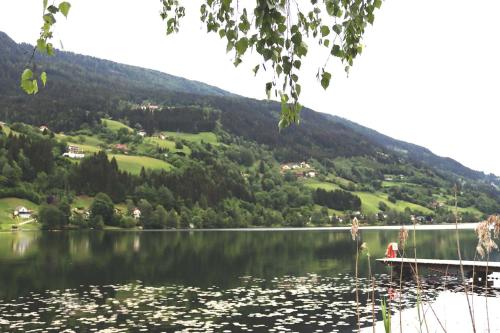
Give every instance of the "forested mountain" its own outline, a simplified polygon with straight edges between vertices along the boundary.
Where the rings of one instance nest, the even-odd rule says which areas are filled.
[[[59,169],[70,168],[70,174],[63,188],[72,190],[74,194],[94,195],[98,192],[106,192],[117,202],[132,198],[136,203],[147,195],[137,193],[137,189],[147,185],[157,191],[169,190],[177,203],[156,202],[180,212],[183,207],[190,208],[201,199],[205,208],[219,206],[232,197],[251,206],[244,208],[249,212],[259,211],[259,207],[278,211],[286,206],[286,198],[278,204],[267,196],[274,191],[293,191],[290,186],[300,189],[307,196],[288,200],[294,208],[308,206],[311,212],[315,206],[328,207],[334,214],[361,209],[365,213],[406,210],[421,214],[445,217],[453,203],[453,187],[458,184],[460,208],[470,217],[498,211],[500,207],[499,181],[497,177],[472,170],[451,159],[437,156],[425,148],[394,139],[344,119],[304,108],[301,114],[301,123],[279,132],[277,127],[280,109],[279,103],[241,97],[211,86],[154,71],[61,51],[53,57],[35,56],[36,71],[46,70],[49,77],[48,85],[35,96],[26,96],[19,87],[20,74],[31,54],[32,46],[25,44],[17,44],[0,31],[0,120],[12,126],[14,131],[30,134],[21,142],[29,148],[32,144],[33,130],[14,123],[49,126],[59,153],[64,152],[64,143],[76,143],[91,152],[104,150],[116,157],[113,165],[106,165],[106,156],[98,155],[92,163],[84,161],[77,168],[69,164],[59,164]],[[122,172],[122,162],[131,155],[157,159],[156,165],[169,164],[173,171],[169,174],[158,174],[141,171],[140,179]],[[107,170],[109,183],[85,184],[89,173],[98,172],[90,166],[97,163]],[[6,153],[4,164],[22,169],[17,159],[25,155],[16,150],[16,154]],[[37,180],[37,170],[20,176],[19,181]],[[178,133],[170,144],[156,140],[168,133]],[[114,119],[118,130],[104,127],[102,119]],[[301,162],[311,166],[288,172],[285,168]],[[204,132],[217,137],[217,145],[207,143]],[[188,133],[205,138],[200,142],[190,142]],[[11,138],[3,143],[7,151],[16,141]],[[217,189],[213,179],[224,186]],[[143,138],[132,135],[141,131]],[[43,191],[37,189],[37,195],[43,196]],[[0,148],[0,166],[3,154]]]

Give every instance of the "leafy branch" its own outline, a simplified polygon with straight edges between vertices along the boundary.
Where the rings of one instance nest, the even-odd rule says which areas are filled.
[[[33,60],[37,50],[39,53],[51,56],[55,54],[54,47],[50,41],[53,37],[52,27],[56,22],[56,15],[60,13],[65,17],[67,17],[71,7],[70,3],[65,1],[56,6],[55,3],[48,5],[48,0],[43,0],[43,24],[41,28],[40,34],[31,56],[21,76],[21,88],[28,94],[37,94],[39,90],[39,79],[44,87],[47,82],[47,74],[45,71],[41,72],[37,79],[36,73],[36,65]]]
[[[282,106],[281,118],[279,124],[281,129],[293,123],[299,123],[301,106],[299,100],[301,89],[298,73],[308,53],[308,45],[306,41],[311,38],[329,51],[329,55],[338,58],[345,66],[345,71],[348,72],[354,60],[362,51],[361,40],[367,25],[374,23],[374,11],[381,6],[383,0],[311,0],[300,4],[294,0],[256,0],[256,5],[240,7],[239,1],[225,0],[206,0],[200,7],[201,21],[206,25],[208,33],[215,33],[226,42],[226,50],[234,55],[233,63],[237,67],[242,61],[245,54],[255,51],[262,58],[253,69],[255,75],[261,68],[266,70],[270,67],[274,78],[264,86],[268,99],[273,95],[280,98]],[[181,20],[185,15],[185,9],[178,0],[163,0],[163,9],[161,15],[167,24],[167,34],[178,32]],[[328,70],[328,58],[326,64],[319,67],[317,74],[318,81],[325,90],[329,87],[332,75]]]

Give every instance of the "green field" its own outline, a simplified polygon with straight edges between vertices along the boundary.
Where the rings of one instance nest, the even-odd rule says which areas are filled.
[[[388,200],[388,194],[381,192],[370,193],[372,192],[363,192],[357,191],[355,192],[350,192],[356,195],[361,199],[362,205],[362,212],[366,214],[374,214],[380,211],[379,207],[379,202],[383,202],[391,209],[399,211],[403,211],[407,208],[409,208],[413,211],[419,211],[425,214],[429,214],[433,212],[425,207],[412,203],[404,201],[397,201],[396,204],[393,203]],[[318,180],[312,179],[306,179],[303,184],[313,189],[320,188],[331,191],[337,189],[339,189],[338,185],[328,182],[322,182]]]
[[[148,157],[142,156],[118,155],[110,154],[112,155],[107,155],[110,159],[114,156],[117,161],[118,165],[121,170],[129,172],[133,174],[140,174],[141,168],[144,166],[145,169],[151,169],[155,170],[159,169],[170,170],[172,169],[172,165],[164,161]]]
[[[324,182],[314,179],[308,178],[310,179],[307,179],[303,180],[303,184],[308,187],[315,189],[320,188],[328,191],[332,191],[341,188],[337,185],[329,182]]]
[[[89,208],[92,203],[94,198],[89,196],[78,196],[76,197],[75,197],[72,204],[71,203],[72,208],[85,208],[85,209]]]
[[[372,193],[368,192],[352,192],[359,196],[362,202],[362,212],[370,214],[374,214],[380,211],[378,206],[379,202],[383,202],[391,209],[399,211],[403,211],[407,208],[409,208],[413,211],[419,211],[425,214],[430,214],[433,212],[428,208],[412,203],[406,201],[398,200],[395,204],[389,201],[387,193],[379,192]]]
[[[163,134],[169,138],[177,138],[188,141],[200,143],[202,141],[206,143],[214,144],[218,144],[217,136],[214,133],[210,132],[201,132],[196,134],[192,133],[174,132],[163,132]]]
[[[190,155],[191,153],[191,149],[185,145],[184,145],[182,149],[176,149],[175,146],[175,141],[169,140],[168,139],[164,140],[163,140],[158,137],[148,137],[144,138],[144,143],[138,147],[138,151],[145,150],[149,147],[154,147],[154,148],[158,147],[168,149],[169,151],[176,152],[181,152],[185,154],[186,155]]]
[[[118,121],[107,119],[102,119],[102,123],[109,129],[114,132],[116,132],[122,128],[125,128],[129,130],[129,132],[133,132],[134,130],[130,127]]]
[[[19,221],[21,222],[24,220],[16,220],[12,218],[13,210],[18,206],[24,206],[31,210],[37,210],[38,206],[30,201],[23,199],[15,198],[12,197],[8,198],[4,198],[0,199],[0,230],[11,230],[11,226]],[[23,226],[23,229],[28,229],[33,228],[33,224],[28,224]]]

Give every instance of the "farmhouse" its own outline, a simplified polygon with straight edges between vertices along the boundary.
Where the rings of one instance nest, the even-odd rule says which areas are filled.
[[[32,214],[32,211],[23,206],[17,206],[14,211],[13,215],[16,217],[22,218],[25,219],[30,218]]]
[[[49,128],[47,126],[43,125],[39,127],[40,132],[50,131],[49,130]]]
[[[161,108],[157,105],[154,105],[149,103],[145,105],[141,105],[141,110],[143,110],[156,111],[160,109]]]
[[[141,215],[141,211],[137,208],[134,208],[133,212],[132,210],[132,215],[134,219],[140,219]]]
[[[82,151],[81,147],[73,145],[68,145],[67,150],[67,152],[72,153],[78,154],[79,153],[83,153],[83,149]]]
[[[67,152],[68,153],[63,153],[62,157],[66,157],[74,159],[81,159],[85,157],[85,154],[81,153],[77,153]]]
[[[125,144],[116,144],[114,147],[115,149],[123,151],[128,151],[128,146]]]
[[[146,136],[146,132],[143,130],[141,130],[137,132],[138,135],[142,137],[145,137]]]

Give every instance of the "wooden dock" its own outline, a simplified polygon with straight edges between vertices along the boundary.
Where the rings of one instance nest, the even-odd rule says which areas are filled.
[[[452,272],[460,270],[460,260],[450,260],[403,258],[384,258],[376,260],[387,265],[401,267],[408,269],[414,268],[416,266],[442,272]],[[488,270],[488,273],[496,272],[500,272],[500,262],[470,261],[462,260],[462,265],[465,272],[470,273],[474,272],[479,273],[484,273]]]

